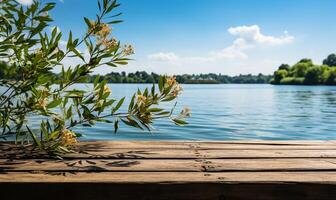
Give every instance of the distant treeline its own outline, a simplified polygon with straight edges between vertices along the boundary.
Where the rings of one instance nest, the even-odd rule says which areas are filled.
[[[323,60],[323,65],[318,65],[314,64],[311,59],[302,59],[297,63],[290,67],[288,64],[283,64],[279,66],[278,70],[274,72],[273,78],[270,83],[272,84],[291,85],[336,85],[336,55],[331,53],[327,58]]]
[[[193,74],[175,75],[176,79],[179,83],[186,84],[231,84],[229,83],[238,84],[264,84],[269,83],[273,76],[271,75],[262,75],[264,74],[252,75],[253,74],[230,76],[221,74],[209,73],[207,74]],[[155,73],[148,73],[144,71],[138,71],[134,73],[129,73],[123,72],[119,73],[115,72],[109,73],[105,75],[99,75],[101,80],[106,80],[110,83],[157,83],[160,75]],[[0,62],[0,79],[17,79],[21,77],[17,73],[11,72],[11,68],[3,62]],[[88,83],[92,83],[98,75],[87,76],[87,79],[81,82]],[[58,74],[51,74],[51,79],[52,75],[56,80],[57,78]]]
[[[261,74],[257,75],[250,75],[252,74],[245,75],[231,76],[219,74],[210,73],[208,74],[196,74],[198,75],[193,74],[175,75],[176,79],[179,83],[186,84],[227,84],[231,83],[240,84],[262,84],[269,83],[272,77],[271,75],[265,75]],[[128,73],[124,72],[118,73],[114,72],[107,74],[103,76],[100,75],[101,80],[105,79],[110,83],[157,83],[159,79],[159,75],[155,73],[148,73],[144,71],[138,71],[134,73]],[[97,77],[95,75],[88,77],[88,81],[91,82]]]

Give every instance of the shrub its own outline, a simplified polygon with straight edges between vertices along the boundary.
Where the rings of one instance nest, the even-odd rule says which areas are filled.
[[[106,84],[107,80],[101,80],[97,75],[91,91],[77,89],[73,85],[83,82],[94,69],[104,66],[116,67],[120,65],[126,65],[134,51],[132,45],[123,45],[115,38],[111,37],[111,26],[121,22],[114,19],[121,14],[113,12],[120,5],[114,0],[104,0],[98,1],[99,12],[94,19],[83,18],[88,28],[82,38],[75,38],[70,30],[64,49],[61,44],[63,33],[54,27],[50,34],[48,27],[52,19],[48,12],[54,8],[54,3],[42,4],[35,0],[32,5],[25,7],[13,0],[1,0],[0,5],[0,59],[7,63],[2,65],[3,77],[0,81],[0,86],[5,88],[0,97],[0,125],[3,137],[15,134],[17,141],[28,142],[32,140],[40,149],[55,153],[67,153],[77,141],[79,134],[73,133],[73,128],[80,125],[87,126],[92,126],[97,122],[110,123],[116,133],[120,122],[136,128],[151,130],[151,126],[154,120],[160,118],[168,118],[178,125],[186,124],[184,118],[190,116],[189,109],[184,109],[177,117],[172,116],[173,110],[168,111],[158,107],[158,104],[175,100],[180,93],[182,89],[173,77],[161,77],[157,89],[154,84],[151,89],[139,90],[133,96],[127,110],[123,112],[118,111],[126,98],[118,99],[113,98],[111,90]],[[29,125],[29,116],[40,116],[40,126],[37,130]],[[77,66],[65,66],[63,61],[70,57],[75,57],[78,61]],[[56,67],[61,67],[61,72],[57,77],[53,73]],[[87,57],[78,48],[86,48]]]
[[[304,78],[298,77],[285,77],[287,78],[283,78],[280,82],[280,84],[287,85],[302,85],[304,81]]]

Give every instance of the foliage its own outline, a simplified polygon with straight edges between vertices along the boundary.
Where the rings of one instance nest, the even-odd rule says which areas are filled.
[[[175,75],[176,79],[179,83],[190,84],[209,84],[232,83],[268,83],[271,77],[271,76],[261,74],[255,75],[250,75],[252,74],[245,75],[231,76],[219,74],[210,73],[208,74],[193,74]],[[110,83],[157,83],[160,77],[158,74],[154,73],[149,74],[144,71],[139,72],[131,73],[126,74],[125,72],[119,73],[115,73],[115,72],[107,74],[102,77]],[[93,81],[95,78],[95,76],[90,76],[88,81]]]
[[[327,58],[323,60],[323,65],[327,65],[331,67],[334,66],[336,66],[336,55],[334,54],[329,54]]]
[[[290,67],[288,64],[281,64],[278,68],[278,70],[284,70],[288,71]]]
[[[219,74],[210,73],[208,74],[191,74],[175,75],[176,79],[179,83],[188,84],[227,84],[231,83],[238,84],[262,84],[269,83],[273,75],[265,75],[261,74],[255,75],[248,74],[244,75],[242,74],[234,76],[231,76]],[[109,83],[158,83],[160,75],[155,73],[148,73],[144,71],[137,71],[134,73],[129,73],[123,72],[119,73],[117,72],[112,72],[105,75],[100,75],[99,78],[100,81],[106,80]],[[98,75],[86,75],[87,79],[83,79],[83,83],[93,83],[95,79],[96,79]],[[0,79],[4,79],[2,68],[4,67],[0,67]],[[55,74],[56,78],[60,76],[60,74]]]
[[[281,78],[280,84],[287,85],[299,85],[303,84],[304,80],[304,78],[300,77],[286,77],[282,79]]]
[[[281,70],[276,70],[278,71],[274,72],[274,80],[272,80],[276,83],[280,83],[281,80],[285,78],[288,74],[288,71],[283,69],[279,69]]]
[[[97,75],[91,91],[75,89],[74,84],[84,82],[94,69],[103,66],[117,67],[119,65],[125,65],[130,61],[128,57],[134,53],[133,47],[129,45],[123,45],[115,38],[111,37],[111,26],[122,21],[114,19],[121,14],[113,12],[120,5],[114,0],[102,0],[97,2],[99,11],[94,20],[84,18],[87,30],[82,38],[75,38],[70,30],[65,47],[62,47],[61,42],[63,35],[56,27],[49,33],[49,23],[53,20],[48,13],[54,8],[55,3],[40,4],[37,0],[27,7],[20,4],[13,0],[2,0],[0,4],[0,57],[2,70],[4,78],[0,80],[0,84],[4,89],[0,97],[0,123],[2,138],[15,134],[17,141],[25,142],[33,140],[38,147],[49,152],[60,153],[69,152],[76,142],[79,135],[73,132],[73,128],[80,125],[91,126],[98,122],[110,123],[116,133],[120,122],[141,129],[151,130],[151,126],[154,120],[160,118],[168,118],[178,125],[186,125],[184,118],[190,116],[189,109],[185,109],[176,117],[172,116],[173,110],[167,111],[158,107],[158,104],[175,100],[182,90],[174,77],[160,77],[158,87],[152,87],[143,91],[138,90],[133,96],[126,112],[119,111],[125,99],[116,99],[112,97],[112,93],[106,84],[107,80],[100,79]],[[63,61],[70,57],[78,59],[77,66],[65,66]],[[34,128],[29,120],[31,116],[38,116],[40,120],[40,125],[38,129]],[[53,72],[56,67],[61,67],[61,73],[56,76]],[[86,57],[82,52],[88,51]]]
[[[273,79],[271,80],[271,84],[276,84],[299,85],[336,85],[336,67],[331,66],[327,65],[315,65],[311,59],[305,59],[300,60],[299,62],[290,67],[288,67],[283,64],[275,71],[273,75]],[[324,61],[328,60],[328,63],[332,61],[333,54],[330,54]]]

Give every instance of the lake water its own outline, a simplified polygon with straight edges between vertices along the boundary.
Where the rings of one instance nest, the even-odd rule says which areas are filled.
[[[84,135],[83,140],[247,140],[252,139],[275,140],[303,140],[326,139],[336,139],[336,87],[324,86],[286,86],[256,85],[252,84],[246,85],[225,84],[221,85],[183,85],[184,91],[178,101],[177,111],[184,106],[190,107],[192,111],[192,117],[188,119],[189,125],[182,127],[176,126],[167,120],[159,120],[154,124],[155,129],[150,133],[121,125],[118,133],[114,135],[113,126],[109,124],[97,124],[94,128],[80,127],[75,129]],[[130,95],[138,88],[144,88],[151,85],[121,84],[111,84],[109,86],[117,97],[127,96],[129,100]]]

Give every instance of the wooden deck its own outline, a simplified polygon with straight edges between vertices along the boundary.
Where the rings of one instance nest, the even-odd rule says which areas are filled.
[[[1,199],[73,199],[154,199],[216,199],[220,200],[243,199],[336,199],[336,141],[247,141],[199,142],[148,142],[114,141],[112,142],[82,142],[79,147],[79,153],[66,155],[63,160],[50,159],[47,155],[39,155],[34,153],[24,154],[21,148],[14,147],[7,143],[0,143],[0,185]]]

